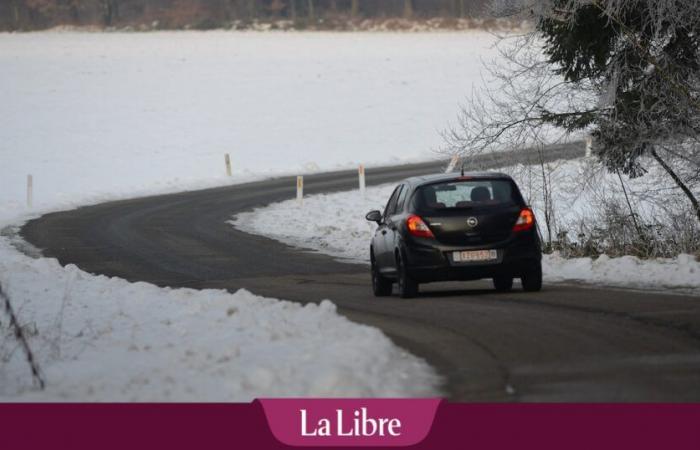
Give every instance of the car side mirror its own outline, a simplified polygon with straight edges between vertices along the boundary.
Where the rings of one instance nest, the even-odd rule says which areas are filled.
[[[382,219],[382,213],[377,210],[373,210],[368,213],[367,212],[366,219],[367,221],[376,222],[377,224],[381,223]]]

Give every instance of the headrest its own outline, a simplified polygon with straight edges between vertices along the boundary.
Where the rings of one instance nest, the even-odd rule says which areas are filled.
[[[472,189],[471,194],[471,198],[472,202],[481,202],[491,200],[491,195],[489,189],[483,186],[479,186]]]

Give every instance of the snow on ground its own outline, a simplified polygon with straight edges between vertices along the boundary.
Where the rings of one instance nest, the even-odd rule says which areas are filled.
[[[364,198],[356,191],[311,196],[305,197],[302,207],[293,199],[236,215],[231,224],[244,231],[268,236],[291,245],[316,250],[352,262],[367,263],[369,259],[369,245],[375,226],[364,219],[365,214],[372,209],[382,210],[395,186],[391,184],[368,188]],[[692,255],[681,255],[673,259],[644,260],[630,256],[611,258],[604,255],[596,259],[586,258],[565,259],[558,254],[544,256],[543,267],[545,281],[575,281],[613,286],[658,289],[671,288],[700,295],[700,264]],[[612,176],[600,172],[595,161],[581,159],[569,161],[557,161],[551,164],[554,201],[558,213],[557,220],[561,227],[571,226],[589,211],[595,197],[607,189],[612,189],[607,183]],[[543,214],[540,199],[529,175],[531,170],[525,166],[496,169],[510,174],[515,178],[540,221]],[[630,183],[628,189],[643,191],[650,189],[642,178]],[[286,223],[285,228],[279,228],[278,223]]]
[[[545,256],[543,269],[546,279],[553,281],[576,281],[611,286],[677,290],[696,294],[700,294],[700,264],[693,255],[682,254],[674,258],[660,258],[652,260],[645,260],[630,256],[611,258],[606,255],[602,255],[596,259],[588,258],[578,258],[566,259],[557,253]]]
[[[398,348],[377,329],[353,323],[336,313],[335,306],[329,301],[305,305],[259,297],[243,290],[233,294],[216,290],[165,289],[144,283],[130,283],[120,279],[90,275],[71,265],[63,268],[53,259],[33,259],[18,253],[5,241],[0,241],[0,283],[12,300],[48,383],[45,392],[32,389],[30,371],[23,354],[7,331],[8,317],[0,315],[0,401],[249,401],[256,397],[312,396],[319,397],[431,396],[437,393],[438,379],[427,364]]]
[[[442,140],[438,132],[454,119],[472,85],[481,83],[480,60],[495,57],[494,36],[480,31],[436,34],[372,33],[242,33],[206,32],[108,33],[55,32],[0,35],[0,83],[3,87],[0,118],[0,230],[42,213],[113,199],[236,183],[279,174],[430,159]],[[85,274],[74,267],[60,268],[55,260],[26,258],[0,234],[0,282],[10,294],[37,351],[49,385],[45,394],[27,392],[28,371],[15,341],[6,332],[7,316],[0,316],[0,398],[16,400],[246,400],[255,396],[298,395],[427,395],[435,392],[436,381],[428,366],[397,349],[379,331],[354,324],[337,315],[330,303],[305,307],[249,294],[165,289]],[[26,208],[26,175],[34,177],[34,207]],[[223,154],[231,153],[234,177],[225,177]]]
[[[0,35],[0,83],[3,87],[0,138],[0,211],[21,212],[25,204],[26,175],[34,174],[36,208],[53,209],[155,192],[177,191],[284,173],[297,173],[368,164],[431,159],[432,150],[442,144],[439,131],[455,118],[473,84],[480,84],[481,59],[496,58],[493,35],[482,31],[446,33],[263,33],[214,31],[202,32],[104,33],[54,32]],[[224,153],[231,153],[234,180],[225,178]]]

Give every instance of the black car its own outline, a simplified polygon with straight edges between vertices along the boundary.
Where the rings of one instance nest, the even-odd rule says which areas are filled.
[[[412,297],[418,294],[418,284],[439,281],[461,281],[492,278],[495,289],[506,292],[512,288],[514,278],[520,278],[524,291],[539,291],[542,285],[541,243],[534,214],[526,204],[515,182],[507,175],[499,173],[467,173],[463,174],[443,174],[411,178],[404,181],[393,191],[383,214],[379,211],[370,211],[365,218],[378,224],[370,249],[373,291],[376,296],[391,295],[393,282],[397,282],[400,297]]]

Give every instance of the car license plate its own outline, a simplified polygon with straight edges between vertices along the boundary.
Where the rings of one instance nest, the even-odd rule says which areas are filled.
[[[475,251],[459,251],[453,252],[453,260],[456,262],[464,262],[487,261],[497,260],[497,250],[477,250]]]

